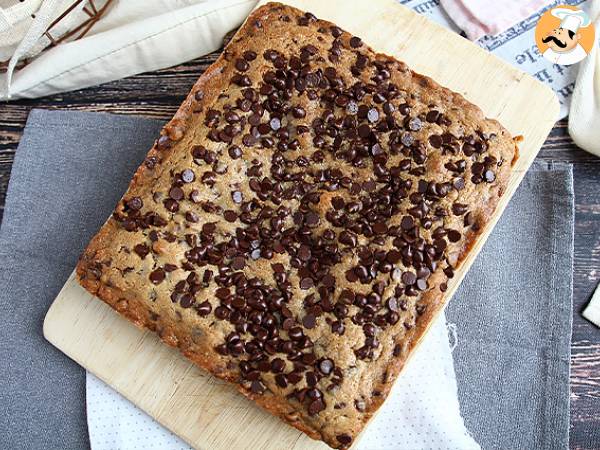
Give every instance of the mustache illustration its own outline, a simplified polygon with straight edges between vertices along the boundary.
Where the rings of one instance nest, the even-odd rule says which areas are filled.
[[[565,48],[567,45],[566,43],[561,41],[557,38],[554,36],[548,36],[542,39],[542,41],[543,43],[547,43],[551,41],[553,41],[557,46],[561,48]]]

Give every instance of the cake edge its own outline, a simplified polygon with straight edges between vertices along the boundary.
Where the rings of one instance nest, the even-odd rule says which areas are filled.
[[[78,282],[89,292],[107,304],[140,328],[157,332],[162,341],[173,347],[177,347],[184,355],[198,366],[219,378],[232,383],[239,392],[272,414],[314,439],[323,441],[334,448],[349,448],[325,436],[302,419],[297,409],[283,398],[271,395],[256,395],[238,383],[232,371],[222,369],[215,358],[209,352],[187,351],[185,334],[170,322],[152,318],[144,300],[113,286],[107,286],[99,280],[98,268],[94,267],[94,260],[97,253],[110,238],[112,224],[109,218],[90,242],[81,256],[76,269]],[[198,92],[204,93],[216,88],[221,79],[217,78],[227,63],[225,56],[227,50],[236,46],[237,42],[245,38],[254,22],[268,17],[274,10],[296,14],[305,12],[288,5],[270,2],[253,11],[216,61],[200,76],[173,117],[162,129],[159,138],[147,154],[146,159],[161,156],[164,160],[173,150],[174,144],[183,138],[194,110],[203,104],[204,98],[195,98]],[[358,436],[386,399],[395,381],[427,331],[449,300],[449,295],[431,289],[422,296],[428,307],[416,324],[413,336],[403,358],[389,358],[387,380],[376,382],[381,394],[372,398],[359,423],[346,432],[353,438],[352,445],[358,440]],[[476,220],[480,226],[478,231],[470,231],[467,239],[460,251],[456,268],[460,266],[489,224],[498,203],[506,188],[511,172],[507,163],[498,171],[496,182],[490,189],[491,201],[478,205]],[[510,134],[497,120],[486,118],[481,109],[467,100],[460,94],[440,85],[430,78],[411,70],[412,77],[424,88],[441,92],[451,104],[468,111],[479,120],[491,123],[510,138]],[[149,177],[156,177],[155,173],[142,163],[136,171],[123,197],[133,188],[147,183]],[[399,60],[369,48],[379,59]],[[518,148],[515,143],[511,168],[518,157]],[[330,22],[319,18],[318,23],[323,26],[335,26]],[[434,276],[441,277],[441,273],[435,273],[431,279],[435,286]],[[352,35],[343,31],[347,38]]]

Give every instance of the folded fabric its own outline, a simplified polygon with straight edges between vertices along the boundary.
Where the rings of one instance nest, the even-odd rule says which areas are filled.
[[[457,324],[458,344],[453,352],[458,383],[461,411],[468,429],[484,450],[564,450],[569,448],[570,349],[573,313],[572,300],[574,199],[572,166],[568,164],[539,162],[533,164],[445,312],[449,320]]]
[[[569,133],[575,143],[581,148],[600,157],[600,52],[598,48],[597,37],[591,53],[579,64],[579,70],[576,81],[576,89],[574,89],[569,116]],[[588,14],[596,28],[596,33],[600,33],[600,0],[592,0]],[[600,310],[600,299],[597,307]],[[596,323],[600,326],[600,320]]]
[[[43,34],[55,16],[64,6],[63,0],[46,0],[42,5],[26,34],[15,50],[7,72],[0,81],[0,99],[33,98],[95,85],[140,73],[172,66],[202,56],[219,48],[226,33],[239,26],[255,5],[257,0],[179,0],[175,5],[167,0],[133,0],[114,2],[99,22],[94,25],[85,37],[46,50],[20,70],[15,71],[16,63],[44,39]]]
[[[34,57],[51,44],[51,40],[45,33],[53,22],[68,9],[69,13],[53,26],[50,33],[53,39],[57,40],[69,31],[74,29],[91,16],[83,10],[88,1],[83,1],[74,3],[73,0],[48,0],[44,2],[37,0],[20,1],[16,0],[0,0],[0,61],[6,61],[12,59],[7,76],[10,77],[15,66],[21,59]]]
[[[502,0],[494,1],[468,0],[441,0],[442,5],[450,17],[460,29],[462,29],[470,40],[477,40],[486,35],[495,35],[509,28],[522,20],[527,18],[545,6],[547,2],[543,0]]]
[[[34,19],[33,15],[38,11],[41,4],[41,0],[34,0],[23,2],[16,0],[0,0],[0,62],[4,62],[10,59],[20,41],[22,40]]]

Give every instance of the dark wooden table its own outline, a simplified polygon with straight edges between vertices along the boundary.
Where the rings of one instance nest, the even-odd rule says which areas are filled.
[[[600,331],[581,317],[580,312],[589,300],[594,289],[600,278],[600,159],[584,152],[576,147],[568,136],[566,120],[557,123],[539,155],[539,160],[568,162],[574,164],[576,204],[574,279],[574,298],[571,383],[571,449],[600,449],[600,432],[591,433],[600,427]],[[216,53],[173,68],[131,77],[92,88],[31,101],[17,101],[6,104],[0,102],[0,221],[2,216],[5,197],[15,152],[29,112],[33,108],[59,109],[96,111],[144,116],[166,120],[171,117],[197,78],[216,57]]]

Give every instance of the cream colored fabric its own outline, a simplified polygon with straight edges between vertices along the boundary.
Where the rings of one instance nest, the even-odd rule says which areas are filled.
[[[588,320],[593,323],[600,328],[600,283],[596,289],[593,295],[591,300],[583,312],[583,316]]]
[[[591,52],[579,65],[579,69],[569,114],[569,132],[574,142],[583,149],[600,157],[600,54],[597,41]],[[600,0],[593,0],[590,8],[589,15],[596,28],[596,41],[600,36]],[[600,303],[600,298],[596,301]],[[598,322],[600,327],[600,318]]]
[[[27,54],[29,50],[40,44],[40,38],[55,16],[64,10],[61,0],[44,0],[30,27],[16,49],[7,73],[0,85],[0,99],[33,98],[86,87],[178,64],[209,53],[219,48],[226,33],[235,28],[242,22],[256,4],[256,0],[115,0],[105,15],[84,38],[49,49],[41,54],[21,70],[12,72],[18,60]]]
[[[0,0],[0,61],[6,61],[12,58],[8,77],[10,78],[10,73],[18,61],[24,58],[31,58],[38,54],[50,44],[50,40],[43,34],[54,20],[73,4],[73,0],[27,0],[14,2],[10,0]],[[78,24],[83,22],[89,16],[82,11],[86,2],[81,2],[62,20],[52,30],[52,34],[55,39],[60,37]]]

